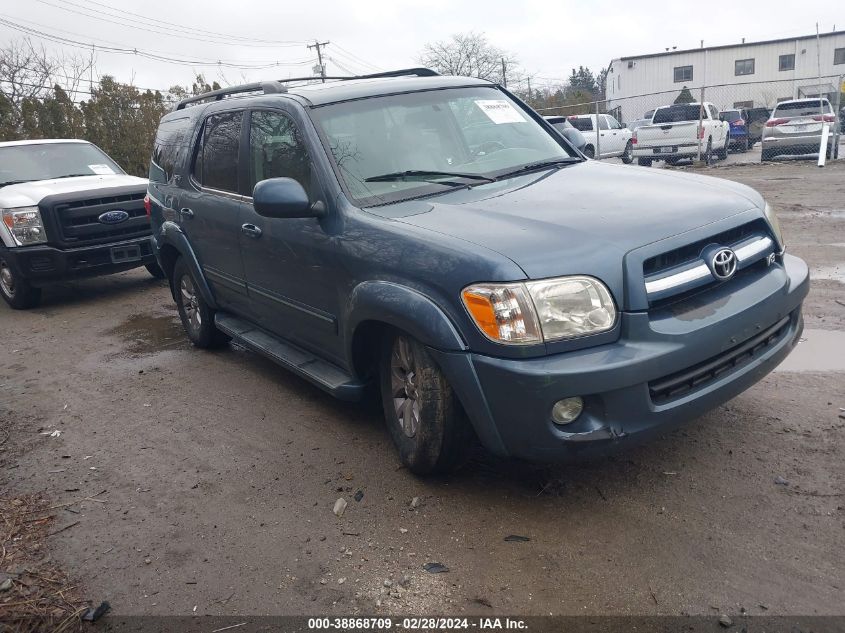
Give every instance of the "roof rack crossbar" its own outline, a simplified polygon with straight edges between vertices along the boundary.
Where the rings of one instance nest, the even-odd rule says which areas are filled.
[[[270,81],[268,82],[257,82],[214,90],[184,99],[179,102],[176,107],[177,110],[183,109],[190,104],[210,100],[221,100],[225,97],[238,94],[261,91],[265,94],[275,94],[287,92],[287,88],[278,81]]]

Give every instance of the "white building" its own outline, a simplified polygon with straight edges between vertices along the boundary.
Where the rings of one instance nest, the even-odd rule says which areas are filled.
[[[612,60],[607,78],[607,110],[626,122],[643,117],[645,112],[659,106],[671,104],[685,86],[696,100],[700,99],[701,88],[705,87],[704,98],[722,109],[734,107],[772,107],[781,100],[824,94],[832,101],[845,73],[845,30],[821,34],[818,39],[815,34],[802,37],[683,50],[673,50],[660,53],[624,57]]]

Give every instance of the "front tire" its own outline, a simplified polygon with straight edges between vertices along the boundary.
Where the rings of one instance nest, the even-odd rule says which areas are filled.
[[[389,432],[403,464],[416,475],[427,475],[450,472],[462,464],[471,445],[472,435],[471,429],[456,395],[441,370],[434,362],[425,347],[405,333],[396,332],[383,338],[379,365],[382,402]]]
[[[198,289],[198,285],[184,259],[178,258],[173,273],[173,281],[178,312],[184,328],[190,340],[197,348],[214,348],[225,344],[230,338],[214,326],[214,312],[205,301]]]
[[[0,259],[0,294],[10,307],[14,309],[21,310],[29,309],[37,306],[40,302],[42,294],[40,288],[33,287],[25,280],[16,275],[6,261]]]
[[[629,140],[626,145],[623,153],[621,157],[624,164],[631,164],[633,161],[633,153],[632,142]]]

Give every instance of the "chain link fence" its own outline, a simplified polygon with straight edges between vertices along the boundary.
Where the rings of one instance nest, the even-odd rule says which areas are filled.
[[[686,160],[705,160],[709,165],[726,158],[730,162],[751,162],[797,158],[818,158],[821,148],[825,161],[845,158],[843,127],[845,123],[845,74],[766,81],[743,81],[694,87],[681,81],[675,89],[629,94],[615,88],[613,76],[608,77],[606,98],[578,100],[570,98],[560,105],[536,108],[539,113],[548,117],[563,117],[580,131],[586,140],[585,153],[598,159],[620,158],[645,164],[661,161],[669,165]]]

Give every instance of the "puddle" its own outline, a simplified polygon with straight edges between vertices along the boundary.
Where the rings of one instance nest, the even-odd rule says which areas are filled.
[[[179,318],[175,316],[156,316],[145,314],[131,316],[122,324],[112,329],[108,333],[119,336],[127,342],[125,352],[136,355],[153,354],[165,350],[189,347],[189,343]]]
[[[793,351],[774,371],[791,372],[845,372],[845,332],[828,330],[804,329],[801,341]]]
[[[810,276],[811,280],[819,280],[824,279],[836,281],[841,283],[845,283],[845,264],[835,264],[831,266],[814,267],[810,272]]]

